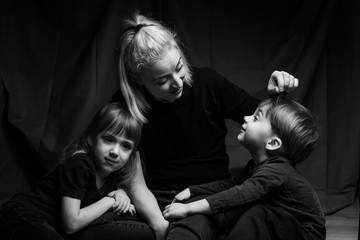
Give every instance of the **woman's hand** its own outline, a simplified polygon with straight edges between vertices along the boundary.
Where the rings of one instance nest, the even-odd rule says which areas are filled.
[[[270,95],[282,92],[290,92],[294,90],[298,87],[299,83],[299,80],[293,76],[286,72],[282,71],[274,71],[271,76],[268,83],[267,90],[268,95]]]
[[[115,199],[115,203],[112,208],[114,213],[118,214],[125,213],[129,212],[132,216],[133,215],[135,211],[136,213],[135,208],[131,203],[130,199],[127,194],[123,189],[118,189],[114,191],[113,191],[108,194],[108,197],[111,197]]]

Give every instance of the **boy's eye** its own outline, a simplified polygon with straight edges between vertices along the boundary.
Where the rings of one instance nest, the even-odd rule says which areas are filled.
[[[254,115],[254,121],[258,121],[258,119],[259,119],[257,115]]]

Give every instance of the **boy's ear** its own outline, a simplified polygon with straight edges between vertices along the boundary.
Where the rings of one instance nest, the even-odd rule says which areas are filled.
[[[280,138],[278,137],[273,137],[269,139],[266,144],[265,148],[270,151],[279,150],[281,148],[282,144],[282,142]]]

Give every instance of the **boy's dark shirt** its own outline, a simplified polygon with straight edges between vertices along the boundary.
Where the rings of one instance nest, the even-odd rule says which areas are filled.
[[[259,99],[252,97],[239,87],[220,75],[216,71],[206,68],[194,68],[192,87],[184,83],[182,97],[170,103],[162,103],[156,100],[146,91],[146,97],[151,107],[147,117],[149,122],[144,125],[142,135],[142,144],[146,169],[145,177],[150,190],[181,190],[190,185],[198,184],[226,178],[230,176],[228,169],[229,158],[226,152],[225,138],[227,133],[225,119],[232,119],[242,124],[244,116],[253,114],[259,103]],[[118,102],[122,97],[121,92],[117,92],[112,99]]]
[[[190,187],[192,197],[200,195],[211,195],[205,198],[210,205],[213,214],[216,214],[246,207],[253,203],[259,203],[281,208],[293,215],[300,223],[303,228],[305,233],[314,236],[320,236],[320,239],[326,235],[325,228],[325,218],[317,195],[309,182],[290,164],[288,160],[282,157],[272,157],[262,163],[255,165],[253,160],[249,161],[244,171],[228,179]]]

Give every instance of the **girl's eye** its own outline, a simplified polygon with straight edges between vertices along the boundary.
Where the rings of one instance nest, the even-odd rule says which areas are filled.
[[[103,136],[102,138],[105,142],[112,143],[114,142],[114,138],[110,136]]]
[[[132,150],[133,149],[133,145],[128,143],[123,143],[121,144],[124,149],[128,150]]]

